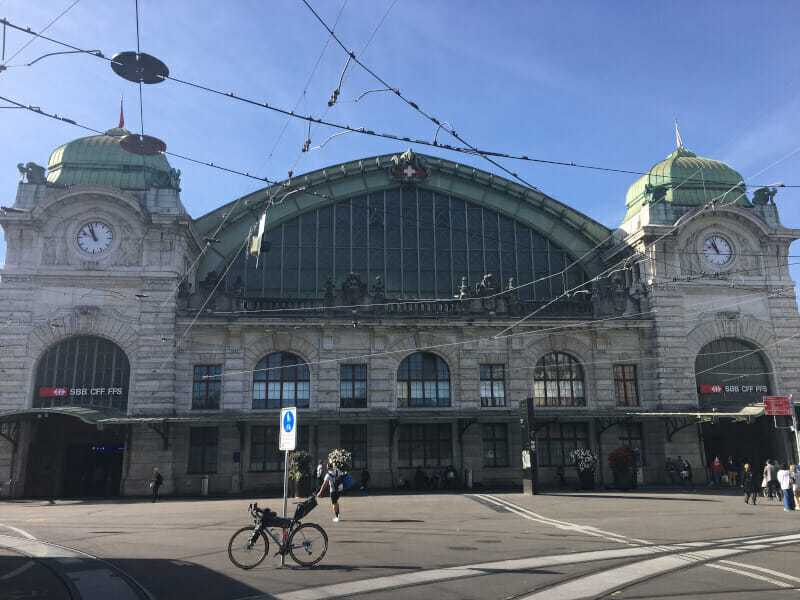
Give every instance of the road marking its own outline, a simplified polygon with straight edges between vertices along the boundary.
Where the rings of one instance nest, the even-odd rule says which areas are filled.
[[[592,551],[513,559],[437,569],[414,571],[402,574],[355,581],[314,588],[307,588],[275,595],[248,597],[248,600],[322,600],[387,589],[455,579],[470,576],[484,575],[490,572],[507,571],[511,572],[532,569],[622,558],[634,558],[651,556],[656,552],[668,552],[683,549],[677,546],[652,546],[645,546]]]
[[[560,600],[580,600],[586,598],[595,598],[646,579],[673,571],[687,566],[704,564],[716,569],[719,565],[706,564],[725,557],[751,552],[757,549],[770,548],[787,543],[797,543],[800,539],[799,533],[774,538],[774,542],[759,544],[746,543],[726,548],[713,548],[701,551],[657,557],[592,574],[538,591],[523,597],[522,600],[540,600],[556,598]],[[724,570],[731,570],[726,566]]]
[[[800,578],[791,575],[766,568],[755,565],[748,564],[725,560],[719,562],[721,563],[744,569],[754,570],[790,581],[795,582],[800,582]]]
[[[779,587],[786,588],[794,587],[790,584],[775,580],[769,577],[719,564],[708,564],[707,567],[731,572],[769,583]],[[719,561],[722,562],[731,562],[729,561]]]
[[[595,527],[567,522],[549,518],[495,496],[482,494],[475,494],[474,496],[504,507],[509,511],[530,520],[555,527],[562,530],[572,531],[596,537],[601,537],[619,543],[630,545],[651,545],[650,541],[630,537],[602,530]]]
[[[0,523],[0,527],[3,527],[11,530],[19,534],[28,539],[35,540],[35,536],[21,529],[8,525]]]
[[[29,518],[31,519],[26,519],[26,522],[42,522],[46,520],[46,518]]]

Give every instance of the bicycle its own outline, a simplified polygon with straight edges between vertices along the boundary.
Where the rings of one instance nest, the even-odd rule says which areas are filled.
[[[269,537],[274,541],[278,549],[272,556],[289,554],[295,562],[301,566],[309,567],[315,565],[325,556],[328,546],[328,538],[326,532],[319,525],[311,523],[301,523],[301,519],[317,506],[316,496],[312,496],[303,502],[299,503],[294,516],[290,518],[282,518],[268,508],[260,509],[256,503],[251,503],[248,509],[254,520],[254,525],[241,528],[233,534],[228,545],[228,555],[233,564],[242,569],[251,569],[261,564],[269,551]]]

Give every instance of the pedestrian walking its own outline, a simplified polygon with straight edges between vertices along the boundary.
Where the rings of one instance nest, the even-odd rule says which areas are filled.
[[[325,473],[325,469],[323,465],[323,460],[319,460],[315,473],[317,486],[316,487],[317,490],[320,490],[323,484],[324,477]]]
[[[361,470],[361,490],[367,490],[370,478],[370,474],[366,467]]]
[[[159,471],[157,467],[154,470],[153,476],[150,483],[150,487],[152,488],[152,502],[155,503],[158,499],[158,493],[159,489],[163,483],[163,478]]]
[[[767,459],[763,472],[763,481],[767,490],[768,497],[771,499],[777,494],[779,489],[777,476],[778,468],[773,460]]]
[[[777,474],[784,501],[784,510],[786,511],[795,510],[794,496],[793,489],[793,484],[795,480],[794,465],[790,468],[784,464]]]
[[[750,469],[750,464],[745,463],[742,475],[742,484],[745,496],[745,503],[748,504],[751,496],[752,498],[752,502],[755,507],[756,501],[758,494],[758,490],[756,487],[756,482],[754,474]]]
[[[795,480],[793,484],[793,494],[795,498],[795,505],[796,509],[800,507],[800,477],[797,471],[797,466],[795,466]]]
[[[665,467],[669,481],[673,485],[675,485],[677,481],[677,469],[675,464],[671,458],[667,456],[665,464]]]
[[[687,459],[683,459],[681,463],[681,469],[680,474],[683,481],[684,488],[687,492],[690,489],[694,490],[692,475],[692,470],[691,465]]]
[[[332,520],[338,523],[341,519],[340,514],[339,501],[341,494],[341,480],[342,474],[332,463],[328,463],[328,470],[324,477],[324,481],[316,495],[319,499],[327,484],[330,490],[330,495],[334,517]]]
[[[728,479],[728,483],[729,487],[736,487],[737,483],[737,476],[739,472],[739,463],[730,455],[726,464],[726,468]]]

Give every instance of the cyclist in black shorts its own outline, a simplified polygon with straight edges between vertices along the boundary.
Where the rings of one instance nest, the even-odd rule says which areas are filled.
[[[332,508],[334,515],[333,522],[340,522],[339,500],[342,488],[341,481],[342,474],[332,463],[328,463],[328,470],[325,476],[322,484],[316,495],[319,498],[325,489],[326,485],[330,488]]]

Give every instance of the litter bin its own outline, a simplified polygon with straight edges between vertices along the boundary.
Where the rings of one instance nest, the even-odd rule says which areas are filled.
[[[465,480],[464,478],[466,488],[471,489],[473,486],[472,476],[472,472],[471,469],[465,469]]]
[[[201,479],[201,486],[200,495],[202,496],[206,496],[208,495],[209,483],[209,477],[208,475],[204,475]]]

